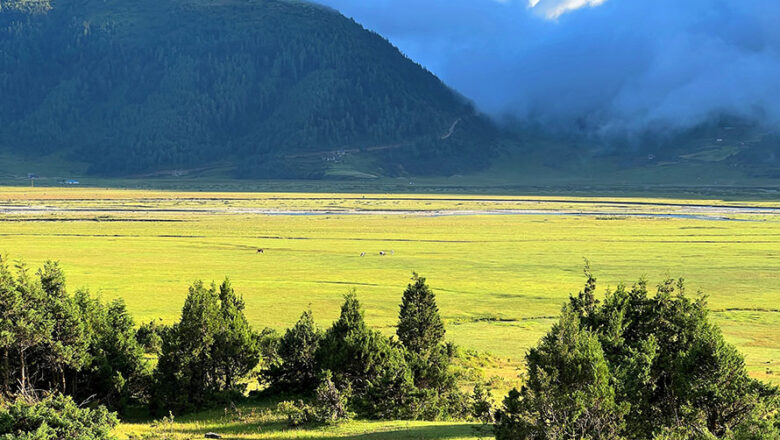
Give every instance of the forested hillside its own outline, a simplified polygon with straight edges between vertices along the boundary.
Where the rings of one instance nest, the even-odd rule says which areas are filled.
[[[203,167],[218,161],[230,164],[234,174],[246,177],[317,177],[324,174],[330,152],[345,151],[364,155],[383,174],[450,174],[475,169],[488,163],[496,136],[494,128],[464,99],[380,37],[334,11],[304,2],[276,0],[97,0],[0,1],[0,151],[33,155],[64,153],[66,158],[89,163],[92,174],[129,175],[164,169]]]

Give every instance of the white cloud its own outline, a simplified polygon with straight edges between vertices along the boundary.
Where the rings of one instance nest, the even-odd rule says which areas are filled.
[[[606,2],[606,0],[528,0],[529,8],[530,8],[542,14],[549,19],[556,19],[565,13],[585,7],[596,7]]]

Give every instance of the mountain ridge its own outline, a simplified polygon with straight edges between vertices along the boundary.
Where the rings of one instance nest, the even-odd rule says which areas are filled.
[[[172,168],[199,167],[218,160],[235,163],[234,176],[256,178],[323,177],[332,165],[328,160],[290,161],[290,155],[348,149],[361,150],[361,166],[381,175],[445,175],[485,168],[493,154],[499,131],[466,100],[421,66],[408,59],[388,41],[328,7],[300,1],[274,0],[177,0],[122,2],[114,0],[82,0],[70,2],[5,2],[0,10],[0,92],[6,97],[0,105],[0,148],[6,152],[44,155],[65,151],[70,159],[90,163],[89,172],[101,175],[128,175]],[[392,150],[367,151],[370,146],[399,144]],[[456,120],[461,120],[450,137],[442,137]]]

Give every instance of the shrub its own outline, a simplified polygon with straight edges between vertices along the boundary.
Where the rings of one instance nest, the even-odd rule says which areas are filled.
[[[310,392],[316,387],[319,371],[316,357],[316,353],[323,335],[315,325],[311,311],[306,311],[301,316],[297,323],[285,332],[284,336],[280,339],[276,351],[277,361],[263,370],[263,375],[272,388],[289,392]]]
[[[327,424],[332,424],[351,419],[355,414],[349,410],[349,400],[351,396],[351,391],[348,386],[343,389],[339,389],[333,381],[331,371],[325,371],[321,382],[315,392],[315,398],[314,407],[317,421]]]
[[[301,400],[296,401],[283,401],[277,404],[277,412],[284,416],[287,420],[287,424],[292,427],[303,426],[314,422],[314,411],[311,406],[305,403]]]
[[[705,298],[690,299],[686,294],[683,281],[667,280],[660,284],[655,295],[649,294],[646,281],[642,280],[630,288],[621,285],[613,292],[608,292],[603,304],[595,298],[596,280],[586,267],[588,280],[584,289],[564,306],[560,321],[527,356],[527,382],[521,391],[513,390],[496,416],[496,438],[561,439],[575,437],[586,439],[629,438],[639,440],[652,439],[742,439],[778,437],[780,431],[777,404],[780,393],[777,388],[760,383],[747,375],[742,357],[733,346],[725,342],[720,331],[709,319]]]
[[[37,401],[22,397],[17,398],[14,402],[0,406],[0,439],[5,440],[111,440],[117,438],[111,433],[119,421],[114,414],[109,412],[102,406],[95,409],[78,407],[70,397],[57,394]]]

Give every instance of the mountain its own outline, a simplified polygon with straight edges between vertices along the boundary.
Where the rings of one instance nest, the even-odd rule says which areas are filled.
[[[0,0],[0,152],[33,157],[59,156],[88,164],[90,173],[109,176],[204,168],[218,163],[239,177],[324,177],[335,169],[352,169],[377,175],[447,175],[475,170],[489,165],[499,134],[492,124],[475,110],[471,104],[422,67],[407,58],[383,38],[333,10],[306,2],[279,0]]]

